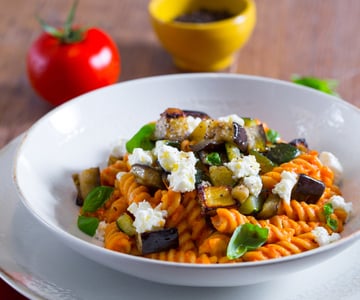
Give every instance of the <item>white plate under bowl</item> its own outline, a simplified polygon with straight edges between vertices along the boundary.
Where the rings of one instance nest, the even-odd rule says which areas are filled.
[[[18,152],[14,169],[14,176],[21,199],[30,212],[34,215],[64,243],[88,258],[122,272],[145,279],[163,283],[193,286],[230,286],[251,284],[276,278],[314,265],[342,251],[358,239],[360,235],[360,206],[357,197],[360,193],[360,185],[356,182],[360,175],[360,158],[357,152],[360,147],[360,140],[354,136],[354,132],[360,125],[360,111],[342,100],[307,88],[276,80],[256,77],[226,74],[181,74],[141,79],[122,83],[83,95],[53,110],[33,125],[24,138]],[[127,255],[107,250],[92,243],[92,239],[79,231],[76,225],[78,210],[74,203],[76,193],[71,176],[74,172],[93,166],[103,166],[114,144],[121,138],[129,138],[144,124],[157,118],[167,107],[178,107],[184,109],[204,111],[214,117],[235,113],[239,115],[259,118],[278,131],[285,140],[304,136],[312,149],[326,150],[335,154],[343,164],[345,173],[342,189],[346,200],[353,202],[353,217],[347,225],[340,241],[311,251],[288,257],[260,262],[253,262],[234,264],[200,265],[164,262]]]

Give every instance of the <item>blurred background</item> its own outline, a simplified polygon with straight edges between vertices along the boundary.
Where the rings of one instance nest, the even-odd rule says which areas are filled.
[[[358,20],[360,13],[360,0],[304,0],[300,1],[288,0],[255,0],[257,8],[257,24],[249,42],[238,52],[236,61],[232,66],[222,72],[238,73],[265,76],[287,80],[294,74],[336,79],[339,83],[338,91],[343,98],[360,107],[360,40],[358,34]],[[50,104],[46,103],[35,94],[28,81],[25,70],[25,56],[32,42],[40,33],[41,29],[35,17],[37,14],[53,25],[62,25],[72,4],[72,0],[1,0],[0,21],[0,147],[25,130],[40,117],[53,108]],[[105,30],[116,42],[120,51],[122,60],[122,71],[119,82],[142,77],[183,72],[177,69],[173,64],[170,56],[160,45],[150,25],[147,7],[149,0],[108,0],[104,1],[92,0],[81,0],[76,15],[76,23],[87,26],[96,26]]]

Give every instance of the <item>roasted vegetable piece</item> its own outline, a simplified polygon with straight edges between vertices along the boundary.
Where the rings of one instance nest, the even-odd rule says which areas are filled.
[[[265,151],[266,147],[267,139],[264,128],[262,124],[255,125],[257,126],[244,127],[246,131],[247,137],[247,144],[248,148],[247,150],[253,149],[261,152]]]
[[[143,255],[158,252],[164,251],[175,248],[179,247],[179,237],[177,228],[168,228],[160,230],[145,232],[137,235],[137,245],[138,249]]]
[[[237,201],[231,197],[231,188],[227,186],[215,186],[199,185],[198,190],[199,199],[202,209],[203,213],[208,215],[212,215],[217,208],[224,207],[234,207],[237,205]]]
[[[300,150],[296,147],[290,144],[286,143],[279,143],[272,147],[266,152],[263,154],[267,157],[272,161],[277,164],[281,164],[289,161],[293,159],[299,155],[300,154]]]
[[[302,201],[306,202],[310,204],[316,203],[322,195],[325,189],[325,186],[323,182],[315,179],[311,177],[304,174],[300,174],[297,182],[292,191],[291,197],[292,199],[296,199],[298,201]]]
[[[290,144],[305,152],[309,150],[308,145],[305,139],[303,138],[299,138],[295,139],[289,142],[289,144]]]
[[[239,209],[240,213],[244,214],[245,215],[250,215],[257,212],[261,209],[262,205],[262,201],[261,197],[258,197],[253,195],[249,195],[249,196],[241,205]]]
[[[159,119],[156,123],[156,127],[155,134],[156,139],[162,139],[174,141],[182,140],[186,139],[191,132],[189,126],[187,117],[191,116],[195,118],[207,119],[209,116],[203,112],[182,110],[177,108],[167,108],[161,115]]]
[[[116,221],[117,227],[126,234],[130,236],[134,236],[136,234],[136,230],[134,226],[133,225],[133,220],[129,214],[128,213],[124,213],[120,215]]]
[[[93,168],[88,168],[77,174],[72,174],[73,181],[77,190],[77,192],[76,204],[82,207],[84,200],[91,190],[93,190],[95,187],[100,186],[100,170],[97,166]]]
[[[230,169],[224,166],[210,166],[209,171],[209,175],[211,182],[214,186],[224,186],[222,185],[229,186],[233,186],[234,184],[233,174]]]
[[[165,187],[162,176],[162,174],[161,170],[145,165],[138,164],[134,164],[131,168],[131,172],[135,175],[136,181],[140,184],[150,187],[158,188],[160,189],[164,189]]]
[[[270,192],[268,196],[265,200],[260,211],[256,214],[257,218],[262,219],[267,219],[277,214],[278,208],[281,200],[279,196],[271,193]]]
[[[234,132],[233,135],[233,141],[239,148],[241,152],[247,152],[248,148],[248,135],[246,129],[238,124],[239,123],[234,122],[233,125]]]
[[[261,153],[255,150],[251,149],[249,152],[250,155],[254,155],[256,159],[256,160],[260,165],[261,174],[271,171],[276,165],[276,164],[264,155]]]

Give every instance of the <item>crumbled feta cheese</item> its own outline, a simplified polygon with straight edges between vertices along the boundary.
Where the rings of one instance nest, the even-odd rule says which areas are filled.
[[[143,148],[135,148],[132,154],[129,154],[128,159],[129,163],[131,166],[135,164],[150,165],[152,165],[154,161],[154,157],[153,156],[152,151],[146,150],[141,149]]]
[[[105,230],[107,226],[107,223],[105,221],[101,221],[100,223],[99,221],[99,224],[94,236],[95,239],[102,242],[104,241]]]
[[[193,116],[189,116],[185,118],[187,119],[186,120],[188,128],[188,134],[191,134],[194,130],[199,124],[202,120],[202,119],[198,117],[194,118]]]
[[[126,147],[127,140],[125,139],[120,139],[117,143],[113,148],[111,154],[112,155],[116,157],[120,158],[124,157],[127,152]]]
[[[151,230],[162,228],[165,224],[165,218],[167,215],[167,210],[160,210],[161,204],[160,204],[153,209],[150,203],[145,200],[139,203],[133,203],[128,207],[128,211],[134,215],[135,219],[133,224],[139,234],[148,231],[153,231]]]
[[[120,180],[123,175],[127,173],[128,172],[121,171],[117,173],[115,177],[117,179],[115,180]]]
[[[235,179],[239,179],[248,176],[256,175],[259,173],[260,169],[260,165],[256,160],[255,156],[251,155],[241,157],[237,157],[233,159],[228,163],[224,163],[225,166],[231,170]]]
[[[289,204],[291,199],[291,193],[293,188],[297,182],[298,176],[296,173],[288,171],[283,171],[281,174],[281,181],[275,185],[275,186],[272,190],[273,194],[278,194],[280,197],[282,199],[287,203]]]
[[[330,168],[330,169],[334,174],[334,180],[336,184],[339,184],[341,181],[343,174],[343,168],[340,162],[336,156],[330,152],[328,152],[324,151],[319,154],[319,158],[322,164]]]
[[[352,203],[350,202],[345,202],[344,198],[343,197],[338,195],[333,195],[329,200],[329,201],[332,205],[333,209],[341,209],[345,211],[347,215],[346,222],[349,220],[352,210]]]
[[[262,189],[262,181],[260,176],[258,175],[252,175],[250,176],[244,177],[243,182],[245,186],[249,189],[249,192],[255,196],[258,196],[260,193]]]
[[[167,178],[169,181],[170,189],[180,192],[187,192],[191,191],[195,189],[195,180],[196,170],[195,165],[197,160],[193,152],[184,152],[160,142],[161,143],[156,143],[155,151],[154,151],[157,155],[159,163],[163,169],[170,173]]]
[[[341,236],[339,235],[341,234],[335,233],[329,234],[327,230],[323,227],[319,226],[310,231],[314,234],[315,240],[319,245],[319,246],[323,246],[335,241],[339,240]]]
[[[244,120],[242,118],[235,114],[232,114],[230,115],[218,118],[219,121],[230,122],[234,122],[240,125],[240,126],[244,126]]]

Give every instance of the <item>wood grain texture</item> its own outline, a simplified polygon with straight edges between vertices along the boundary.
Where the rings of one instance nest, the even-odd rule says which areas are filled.
[[[257,7],[257,23],[254,33],[246,46],[238,53],[235,63],[224,72],[239,73],[271,77],[285,80],[289,80],[292,74],[309,75],[337,79],[339,83],[338,91],[344,100],[360,107],[360,43],[359,30],[360,0],[303,0],[299,1],[289,0],[255,0]],[[37,96],[32,89],[26,76],[25,61],[27,50],[41,31],[34,15],[40,15],[53,25],[62,25],[73,0],[10,0],[0,0],[1,5],[0,16],[0,148],[28,128],[37,120],[53,108]],[[97,26],[103,28],[115,39],[122,56],[122,74],[119,81],[128,80],[156,75],[180,73],[174,66],[170,57],[159,44],[150,26],[147,9],[148,0],[108,0],[104,1],[92,0],[80,1],[76,17],[77,23],[89,26]]]

